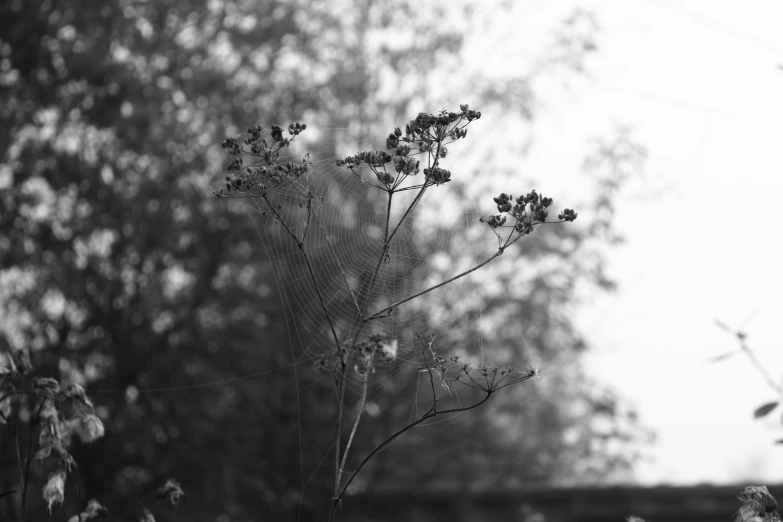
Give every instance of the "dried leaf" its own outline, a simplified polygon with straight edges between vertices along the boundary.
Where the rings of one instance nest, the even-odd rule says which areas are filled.
[[[716,363],[727,359],[739,353],[739,351],[735,350],[734,351],[728,352],[714,357],[708,360],[709,363]]]
[[[776,401],[764,404],[756,409],[754,412],[754,418],[758,419],[763,417],[767,415],[777,407],[779,403]]]
[[[64,500],[64,491],[66,475],[64,471],[60,470],[50,475],[48,480],[43,489],[43,498],[48,504],[50,515],[54,504],[62,504]]]
[[[156,491],[155,498],[158,499],[168,499],[172,505],[176,506],[179,502],[184,493],[180,484],[177,480],[171,478],[166,481],[166,483]]]

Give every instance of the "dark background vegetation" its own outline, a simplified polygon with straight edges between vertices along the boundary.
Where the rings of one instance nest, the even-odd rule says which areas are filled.
[[[66,503],[54,516],[71,516],[93,497],[108,507],[113,520],[138,520],[140,506],[167,477],[177,477],[187,494],[178,512],[162,507],[158,520],[268,520],[309,520],[323,513],[328,500],[329,465],[318,466],[329,448],[334,410],[330,385],[310,372],[307,363],[299,368],[300,394],[293,375],[289,345],[299,355],[316,330],[303,327],[292,337],[303,304],[282,294],[304,295],[307,282],[292,278],[284,262],[273,260],[241,206],[211,197],[208,186],[222,183],[222,138],[252,125],[304,121],[312,128],[348,127],[347,139],[326,131],[314,147],[345,156],[359,137],[374,136],[363,149],[381,149],[386,133],[422,111],[437,112],[447,101],[428,99],[427,84],[444,71],[458,74],[465,33],[441,22],[443,6],[416,10],[413,2],[247,1],[11,0],[0,3],[0,338],[4,352],[29,347],[39,374],[84,384],[105,423],[107,436],[88,446],[73,442],[78,469],[68,478]],[[574,227],[555,227],[492,271],[510,290],[502,298],[487,291],[484,314],[504,325],[512,313],[528,326],[523,336],[502,326],[482,342],[523,362],[534,357],[547,371],[544,377],[500,398],[484,410],[405,437],[368,468],[362,488],[377,491],[509,491],[528,485],[599,483],[629,468],[649,434],[630,407],[579,368],[579,357],[590,347],[569,319],[578,285],[611,291],[601,252],[618,241],[611,227],[612,204],[627,174],[622,163],[636,151],[625,134],[599,144],[591,173],[598,188]],[[574,32],[575,24],[594,19],[582,11],[557,28],[550,48],[540,50],[547,66],[492,82],[472,77],[454,100],[531,125],[537,113],[536,83],[540,75],[579,74],[595,45],[594,35]],[[391,382],[375,402],[383,416],[361,427],[358,455],[409,416],[413,371]],[[0,425],[0,490],[18,487],[11,430]],[[32,520],[47,517],[39,494],[47,469],[35,465]],[[512,285],[519,263],[545,266],[524,290]],[[0,519],[18,518],[18,499],[9,496],[0,507]],[[451,4],[447,11],[469,21],[476,7]],[[358,205],[359,193],[347,193],[330,205]],[[447,189],[470,200],[473,196],[457,180]],[[459,296],[446,291],[439,306],[448,308]],[[452,256],[460,256],[460,232],[455,230]],[[370,45],[380,33],[394,45]],[[391,80],[394,94],[379,94]]]

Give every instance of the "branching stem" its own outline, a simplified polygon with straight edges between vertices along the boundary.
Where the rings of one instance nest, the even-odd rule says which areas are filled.
[[[382,442],[364,458],[358,466],[352,473],[336,497],[336,501],[342,499],[347,489],[353,480],[372,457],[384,449],[402,435],[409,430],[423,422],[438,415],[468,411],[481,405],[489,399],[493,392],[487,391],[485,397],[480,401],[469,406],[439,411],[435,411],[431,408],[417,420],[400,429]]]
[[[370,315],[365,319],[368,321],[383,317],[385,313],[389,312],[401,304],[405,303],[448,284],[473,272],[486,265],[501,255],[511,245],[520,239],[523,235],[518,235],[512,239],[511,233],[504,244],[500,246],[496,253],[481,263],[447,280],[432,286],[418,293],[398,301],[391,305]]]

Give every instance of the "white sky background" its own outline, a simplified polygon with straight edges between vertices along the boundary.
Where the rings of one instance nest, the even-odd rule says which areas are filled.
[[[631,124],[634,137],[649,149],[646,182],[635,183],[620,204],[616,224],[629,241],[610,255],[610,275],[619,282],[620,292],[596,299],[578,320],[596,349],[586,358],[590,372],[636,404],[644,421],[659,431],[659,442],[652,452],[656,461],[639,465],[637,479],[642,484],[738,483],[783,483],[783,446],[771,443],[783,437],[780,410],[764,421],[753,421],[752,410],[775,397],[744,355],[712,365],[706,360],[737,347],[736,341],[713,324],[716,317],[736,328],[757,310],[748,323],[749,344],[777,379],[783,374],[781,235],[777,232],[783,192],[783,72],[777,65],[783,63],[783,2],[770,0],[669,2],[661,0],[520,1],[485,38],[494,50],[485,62],[488,72],[544,43],[552,27],[578,6],[594,12],[602,28],[598,52],[586,62],[590,77],[544,97],[546,105],[533,129],[535,144],[522,169],[547,183],[539,188],[565,205],[568,199],[556,196],[561,186],[580,185],[580,167],[589,137],[610,136],[614,123]]]

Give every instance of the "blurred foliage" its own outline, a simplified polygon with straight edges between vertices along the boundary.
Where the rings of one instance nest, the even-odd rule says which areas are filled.
[[[39,374],[86,385],[108,434],[89,447],[74,448],[78,469],[67,479],[64,515],[79,513],[90,497],[100,499],[116,520],[138,520],[138,500],[149,502],[156,486],[172,475],[180,480],[186,495],[180,507],[194,520],[214,520],[222,512],[235,519],[286,519],[301,509],[303,520],[325,508],[329,471],[321,465],[332,423],[331,387],[323,381],[305,389],[312,375],[305,372],[296,381],[291,361],[309,342],[290,333],[302,304],[292,300],[282,309],[280,287],[294,288],[307,282],[286,279],[293,270],[273,262],[242,208],[207,196],[222,169],[221,139],[250,125],[304,120],[311,127],[348,127],[355,137],[379,130],[379,142],[390,126],[407,118],[412,104],[426,98],[429,66],[436,61],[454,68],[464,39],[445,20],[442,6],[423,16],[414,2],[352,2],[245,0],[107,0],[103,2],[10,0],[0,4],[0,306],[3,349],[31,348]],[[599,410],[616,419],[615,400],[596,393],[583,400],[592,407],[573,415],[560,400],[576,400],[591,390],[566,377],[518,402],[500,402],[497,419],[512,418],[523,424],[523,440],[473,436],[484,416],[439,432],[444,449],[471,436],[473,457],[451,460],[467,479],[477,459],[489,462],[514,447],[516,460],[505,460],[519,481],[544,479],[573,470],[567,442],[536,449]],[[572,297],[572,283],[586,272],[574,271],[568,280],[541,276],[534,294],[516,294],[512,300],[540,325],[525,344],[551,354],[545,361],[572,360],[585,345],[556,309]],[[425,460],[405,468],[380,461],[367,478],[379,484],[425,483],[443,467]],[[532,117],[530,77],[493,85],[492,95],[510,104],[517,113]],[[0,429],[0,489],[16,488],[12,432]],[[370,424],[361,450],[410,412],[399,407],[380,425]],[[18,502],[7,496],[0,511],[9,520],[18,519]],[[498,342],[524,359],[511,333],[500,332]],[[335,134],[324,134],[317,145],[335,152],[341,144]],[[409,382],[400,378],[384,399],[391,405]],[[551,249],[566,267],[574,250],[555,245]],[[583,241],[583,235],[563,229],[556,242]],[[360,194],[346,194],[332,204],[349,204]],[[32,506],[35,520],[44,518],[45,505]],[[428,442],[412,436],[400,448]],[[472,7],[465,4],[458,13],[469,21]],[[578,434],[592,448],[591,429]],[[488,307],[504,308],[487,293]],[[601,259],[584,269],[601,271]],[[528,468],[532,452],[543,456]],[[397,87],[383,90],[390,76]],[[170,520],[164,508],[157,520]],[[594,448],[599,461],[606,452]]]

